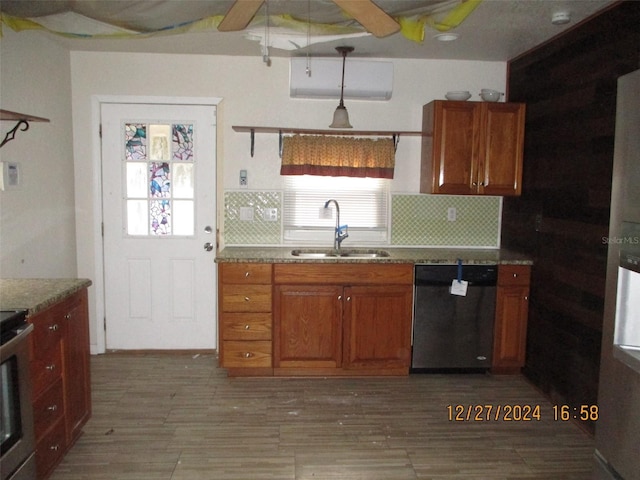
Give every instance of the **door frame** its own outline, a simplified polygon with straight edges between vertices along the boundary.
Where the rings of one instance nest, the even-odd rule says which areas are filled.
[[[223,99],[219,97],[187,97],[165,96],[115,95],[91,95],[92,157],[94,176],[92,180],[93,187],[92,204],[94,223],[92,227],[94,235],[93,252],[95,277],[91,279],[94,291],[95,305],[95,313],[94,326],[96,334],[96,344],[91,346],[91,354],[101,354],[106,352],[106,336],[104,327],[105,317],[105,290],[104,265],[104,249],[102,231],[103,221],[102,194],[102,154],[100,129],[101,121],[101,104],[147,104],[192,105],[218,106]],[[217,134],[215,167],[218,174],[220,170],[219,154],[220,150],[220,115],[216,107],[217,118],[216,125]],[[219,211],[219,194],[216,194],[216,227],[219,223],[218,215]],[[216,174],[216,184],[220,177]],[[219,191],[218,184],[215,191]]]

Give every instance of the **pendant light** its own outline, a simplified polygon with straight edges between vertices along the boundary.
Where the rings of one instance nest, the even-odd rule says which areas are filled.
[[[354,47],[344,46],[336,47],[336,49],[343,56],[342,77],[340,102],[334,113],[333,121],[329,128],[353,128],[349,121],[347,109],[344,105],[343,97],[344,87],[344,80],[346,57],[348,53],[353,52]]]

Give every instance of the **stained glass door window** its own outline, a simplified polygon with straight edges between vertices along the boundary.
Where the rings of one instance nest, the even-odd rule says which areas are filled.
[[[195,162],[193,148],[193,124],[125,123],[124,128],[125,153],[126,235],[137,236],[165,237],[172,236],[193,236],[195,231],[194,187],[195,173]]]

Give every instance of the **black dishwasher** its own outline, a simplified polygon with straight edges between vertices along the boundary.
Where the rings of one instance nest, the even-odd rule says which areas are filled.
[[[415,373],[439,371],[485,371],[490,367],[493,347],[493,329],[495,312],[497,265],[467,265],[431,264],[415,266],[414,318],[412,357],[411,371]],[[466,295],[456,295],[451,293],[452,282],[459,280],[468,282]]]

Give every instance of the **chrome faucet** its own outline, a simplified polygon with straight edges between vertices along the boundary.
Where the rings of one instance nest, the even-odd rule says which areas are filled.
[[[325,202],[324,208],[327,209],[330,203],[333,202],[336,207],[336,223],[334,241],[334,250],[340,251],[341,244],[344,239],[348,237],[348,226],[346,225],[340,226],[340,210],[338,202],[333,199],[331,199]]]

